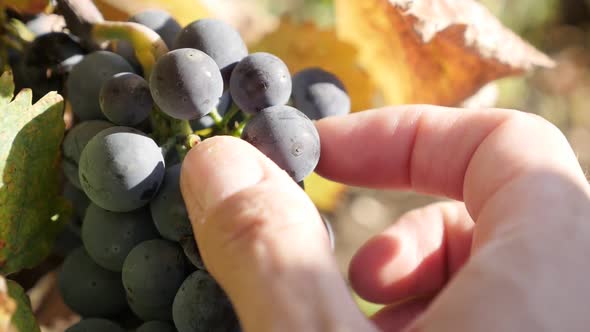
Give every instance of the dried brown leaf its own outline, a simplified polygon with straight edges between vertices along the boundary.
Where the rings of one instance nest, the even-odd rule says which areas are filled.
[[[367,69],[386,97],[386,102],[391,104],[412,103],[429,103],[445,105],[457,105],[489,82],[507,76],[521,74],[537,66],[553,67],[553,61],[504,26],[485,7],[473,0],[335,0],[336,5],[338,30],[340,37],[358,46],[361,65]]]

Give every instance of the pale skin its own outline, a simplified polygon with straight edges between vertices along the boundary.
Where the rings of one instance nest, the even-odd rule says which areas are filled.
[[[205,264],[227,293],[235,307],[245,332],[288,331],[503,331],[589,331],[590,324],[590,187],[573,151],[562,133],[543,118],[516,111],[495,109],[469,110],[417,105],[376,110],[322,120],[317,123],[322,145],[321,158],[317,171],[323,176],[342,183],[380,189],[407,190],[444,196],[454,201],[438,203],[407,213],[360,248],[350,265],[349,278],[352,287],[362,298],[388,306],[368,319],[357,308],[335,262],[319,215],[310,199],[286,174],[248,143],[231,137],[216,137],[203,142],[190,151],[183,165],[181,185],[193,227]]]

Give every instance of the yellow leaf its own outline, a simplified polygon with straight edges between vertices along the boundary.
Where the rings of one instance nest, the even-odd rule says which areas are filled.
[[[106,19],[113,20],[125,20],[129,17],[137,13],[147,9],[162,9],[167,11],[183,26],[199,18],[207,17],[209,13],[205,5],[199,0],[111,0],[95,0],[95,3]]]
[[[373,108],[375,96],[378,94],[367,73],[356,64],[358,55],[355,46],[338,39],[333,28],[320,29],[311,23],[298,23],[288,20],[282,20],[278,28],[250,47],[251,52],[263,51],[274,54],[281,58],[288,66],[292,74],[307,67],[316,66],[332,72],[342,80],[351,96],[353,112]]]
[[[340,198],[347,188],[343,185],[326,179],[314,173],[313,173],[304,180],[306,193],[308,194],[318,209],[322,211],[334,211]]]
[[[502,25],[485,7],[473,0],[335,0],[338,35],[359,48],[359,59],[362,66],[370,73],[373,80],[382,91],[388,104],[427,103],[446,105],[456,105],[476,92],[488,82],[506,76],[520,74],[535,66],[552,66],[553,62]]]

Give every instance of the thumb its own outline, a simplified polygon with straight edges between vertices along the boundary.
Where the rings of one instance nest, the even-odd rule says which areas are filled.
[[[234,305],[244,331],[360,331],[373,329],[354,304],[332,256],[328,237],[318,212],[308,197],[288,175],[255,148],[246,142],[232,137],[222,136],[208,139],[191,150],[182,165],[181,187],[204,264],[226,292]]]

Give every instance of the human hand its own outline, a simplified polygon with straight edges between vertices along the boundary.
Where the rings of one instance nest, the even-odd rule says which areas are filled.
[[[586,253],[590,252],[590,188],[573,152],[564,136],[547,121],[529,114],[507,110],[464,110],[425,106],[406,106],[372,111],[322,120],[317,123],[322,145],[321,158],[317,171],[325,177],[348,184],[383,189],[409,190],[445,196],[462,202],[438,203],[407,214],[385,231],[367,242],[354,257],[350,266],[350,281],[355,291],[368,300],[389,305],[369,320],[357,308],[335,263],[321,219],[309,198],[284,172],[246,142],[228,137],[211,138],[196,146],[185,159],[181,181],[182,190],[204,262],[230,298],[246,331],[586,331],[590,323],[586,302],[590,295],[590,284],[587,279],[590,269]]]

